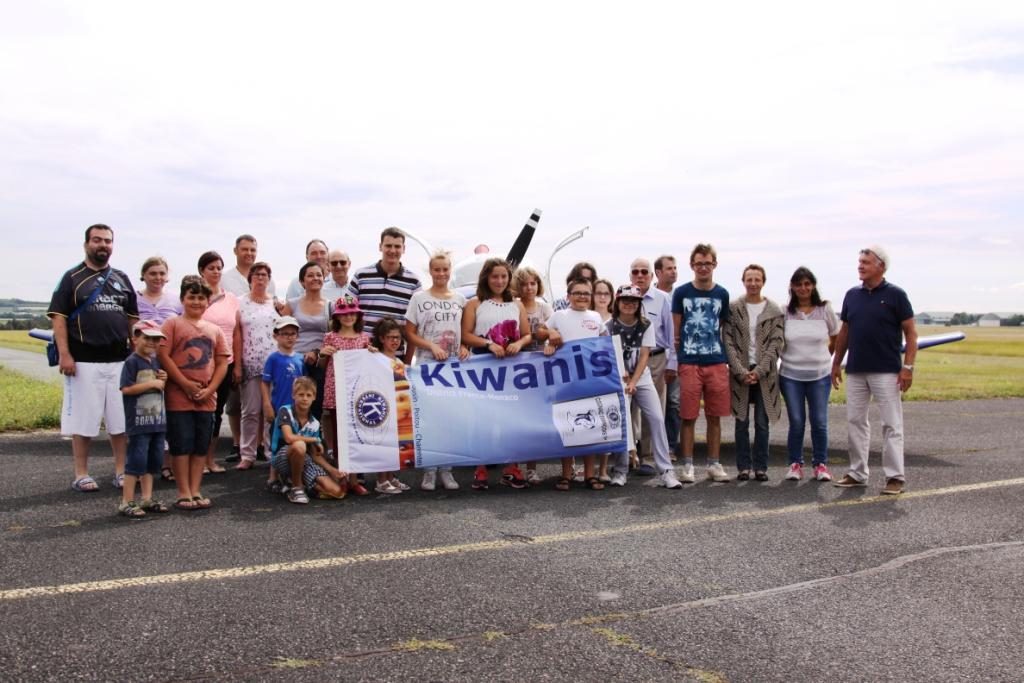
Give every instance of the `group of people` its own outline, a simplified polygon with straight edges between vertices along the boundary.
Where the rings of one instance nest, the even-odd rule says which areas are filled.
[[[176,482],[178,510],[205,509],[213,503],[201,490],[203,477],[226,471],[214,457],[223,414],[227,414],[234,444],[227,460],[248,471],[261,457],[270,460],[267,486],[297,504],[348,495],[399,494],[411,488],[393,472],[349,473],[338,469],[337,403],[331,358],[337,351],[361,349],[386,355],[399,373],[404,364],[464,360],[474,353],[506,358],[524,352],[555,353],[562,344],[586,337],[618,334],[623,348],[623,389],[632,412],[636,449],[563,461],[554,488],[568,491],[576,481],[593,490],[625,485],[630,472],[657,477],[658,484],[675,490],[695,481],[694,453],[696,424],[702,405],[707,425],[706,479],[721,483],[732,479],[720,461],[721,417],[735,417],[736,479],[768,480],[769,425],[786,409],[789,423],[787,480],[804,478],[804,432],[810,422],[812,478],[832,482],[828,464],[828,400],[846,372],[850,470],[832,483],[841,487],[865,487],[868,479],[868,403],[875,398],[883,424],[883,494],[899,494],[905,485],[901,394],[911,387],[916,346],[913,311],[905,291],[884,279],[891,259],[880,245],[862,249],[858,261],[859,285],[847,291],[838,317],[818,292],[815,274],[801,265],[790,277],[789,300],[783,308],[761,294],[768,274],[754,263],[742,270],[743,297],[733,301],[714,277],[718,256],[711,244],[697,244],[689,255],[692,280],[675,287],[679,271],[672,255],[632,261],[627,285],[615,286],[586,261],[575,264],[566,278],[565,296],[545,297],[543,280],[535,270],[492,257],[482,264],[474,297],[451,289],[451,255],[438,251],[428,260],[429,288],[403,262],[405,234],[393,226],[381,232],[379,261],[349,275],[350,257],[316,239],[306,244],[306,262],[281,299],[276,297],[270,264],[257,260],[257,239],[250,234],[237,237],[232,269],[215,250],[199,256],[196,273],[183,277],[177,295],[164,291],[170,271],[165,260],[155,256],[143,262],[138,292],[126,274],[110,266],[115,232],[101,223],[85,230],[85,260],[63,274],[49,308],[64,386],[62,432],[72,438],[75,491],[96,491],[100,486],[88,473],[89,444],[105,424],[115,461],[114,486],[123,489],[118,511],[131,518],[169,509],[152,495],[156,476]],[[518,490],[542,483],[535,462],[505,464],[498,482]],[[459,488],[450,468],[424,470],[420,488]],[[472,488],[489,488],[488,468],[480,466],[473,473]]]

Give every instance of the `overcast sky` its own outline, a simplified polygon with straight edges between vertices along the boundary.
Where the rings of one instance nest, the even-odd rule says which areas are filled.
[[[397,224],[464,258],[479,241],[504,254],[533,207],[545,211],[529,256],[543,267],[554,244],[573,230],[590,225],[586,238],[557,256],[552,271],[558,283],[575,260],[590,260],[616,283],[625,282],[632,257],[676,253],[685,265],[694,242],[709,241],[720,251],[716,279],[738,296],[742,266],[755,261],[767,267],[767,295],[784,300],[789,276],[799,264],[816,271],[823,296],[837,300],[855,282],[857,249],[878,241],[894,258],[888,278],[907,289],[916,310],[1024,311],[1024,2],[699,3],[449,3],[1,2],[0,37],[0,224],[7,243],[0,295],[47,300],[62,271],[81,259],[84,227],[100,221],[116,228],[114,264],[135,277],[142,260],[155,252],[169,259],[174,282],[209,248],[229,256],[235,235],[253,232],[282,287],[298,271],[305,241],[315,236],[348,250],[358,265],[374,261],[380,229]],[[410,246],[406,264],[422,268],[426,255]]]

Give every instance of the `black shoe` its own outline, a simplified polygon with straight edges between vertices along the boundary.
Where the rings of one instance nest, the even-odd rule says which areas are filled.
[[[241,458],[240,453],[240,449],[238,445],[232,445],[230,453],[225,459],[225,462],[238,462]]]
[[[768,481],[769,478],[766,472],[762,471],[757,471],[755,474],[755,479],[758,481]]]
[[[256,453],[256,457],[258,461],[267,461],[267,459],[264,448],[262,445],[258,447]]]

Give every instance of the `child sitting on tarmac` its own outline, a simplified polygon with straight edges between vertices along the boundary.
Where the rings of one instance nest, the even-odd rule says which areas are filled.
[[[309,504],[307,490],[316,492],[320,498],[339,499],[344,497],[346,490],[342,483],[347,483],[347,475],[327,461],[320,433],[320,422],[310,414],[311,407],[316,398],[316,382],[309,377],[297,377],[292,386],[292,404],[281,407],[276,418],[271,441],[274,452],[270,464],[282,480],[290,480],[291,486],[287,492],[288,501],[297,504]]]
[[[147,512],[166,513],[170,508],[152,497],[154,476],[161,471],[166,430],[166,418],[163,393],[168,374],[162,369],[156,356],[159,343],[165,336],[156,322],[147,320],[136,323],[133,328],[134,353],[123,363],[120,381],[127,427],[128,443],[122,500],[117,509],[120,514],[132,518],[144,517]],[[140,483],[142,501],[138,504],[134,498],[136,481]]]

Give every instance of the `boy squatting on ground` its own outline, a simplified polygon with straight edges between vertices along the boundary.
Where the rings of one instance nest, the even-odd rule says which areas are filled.
[[[282,479],[290,479],[291,487],[287,493],[288,501],[298,504],[308,504],[309,499],[305,489],[315,490],[320,498],[338,499],[345,496],[348,476],[327,462],[320,434],[320,423],[309,413],[316,396],[316,383],[308,377],[299,377],[294,380],[292,387],[292,404],[281,407],[276,418],[272,443],[275,451],[270,464]]]
[[[165,513],[170,509],[152,497],[154,476],[161,471],[166,433],[166,418],[163,392],[167,377],[156,356],[159,343],[165,337],[158,324],[152,321],[140,321],[133,326],[134,352],[123,364],[120,380],[120,388],[122,392],[128,439],[125,473],[121,502],[117,509],[122,515],[132,518],[144,517],[148,512]],[[135,499],[136,481],[140,484],[142,500],[139,504]]]

